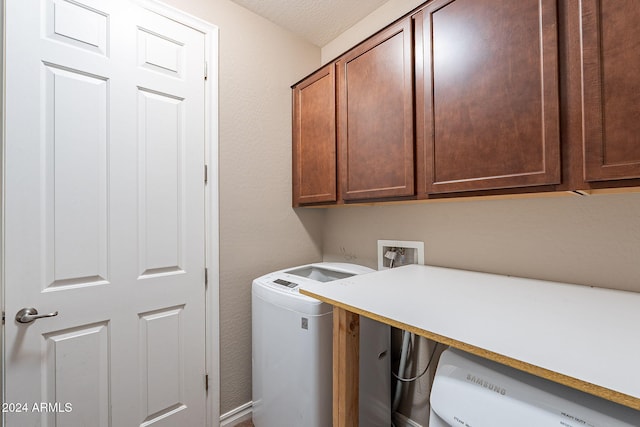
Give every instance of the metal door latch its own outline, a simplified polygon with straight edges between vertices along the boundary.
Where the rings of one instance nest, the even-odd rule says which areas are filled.
[[[58,315],[58,311],[52,312],[53,313],[43,314],[39,315],[37,310],[34,308],[23,308],[16,314],[15,319],[18,323],[27,324],[25,323],[30,323],[38,319],[48,317],[54,317]]]

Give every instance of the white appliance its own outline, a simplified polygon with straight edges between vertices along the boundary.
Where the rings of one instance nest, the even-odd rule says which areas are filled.
[[[327,282],[374,271],[368,268],[352,264],[338,263],[316,263],[270,273],[254,280],[252,286],[252,364],[253,422],[256,427],[331,427],[332,421],[332,306],[298,293],[299,286],[305,283]],[[389,427],[391,422],[390,405],[390,327],[360,316],[360,425],[371,427]]]
[[[431,393],[431,410],[429,427],[447,427],[451,426],[484,427],[625,427],[640,426],[640,412],[579,391],[458,350],[449,349],[442,353],[435,376]],[[594,369],[606,369],[606,366],[594,366]]]

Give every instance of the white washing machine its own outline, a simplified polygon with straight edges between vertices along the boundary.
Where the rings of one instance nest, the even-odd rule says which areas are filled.
[[[640,427],[640,412],[579,391],[458,350],[449,349],[442,353],[435,376],[431,393],[431,412],[429,422],[429,427],[448,427],[452,426],[489,427]],[[593,369],[607,369],[603,365]]]
[[[330,427],[332,423],[332,306],[298,293],[298,287],[304,283],[327,282],[374,271],[368,268],[352,264],[338,263],[316,263],[292,268],[271,273],[254,280],[252,286],[252,376],[253,422],[256,427]],[[360,425],[371,427],[389,427],[391,423],[390,404],[390,327],[361,316],[360,338]]]

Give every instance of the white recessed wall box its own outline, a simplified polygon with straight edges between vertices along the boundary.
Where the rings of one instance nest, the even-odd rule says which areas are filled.
[[[417,264],[424,265],[424,242],[418,241],[383,240],[378,240],[377,250],[378,258],[378,270],[382,270],[395,267],[412,264]]]

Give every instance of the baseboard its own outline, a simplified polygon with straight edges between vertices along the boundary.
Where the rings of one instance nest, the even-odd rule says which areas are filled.
[[[414,421],[400,413],[396,412],[393,415],[393,420],[395,427],[423,427],[423,426]]]
[[[250,401],[220,416],[220,427],[232,427],[242,422],[247,421],[252,419],[252,402]]]
[[[248,402],[220,416],[220,427],[232,427],[242,422],[247,421],[252,419],[252,402]],[[400,413],[396,412],[393,416],[393,420],[396,427],[423,427],[423,426]]]

